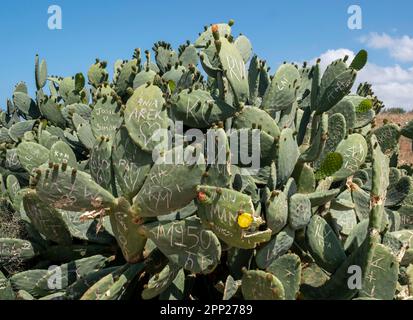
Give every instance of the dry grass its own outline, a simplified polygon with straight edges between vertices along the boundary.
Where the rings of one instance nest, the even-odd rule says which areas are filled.
[[[0,238],[13,238],[25,239],[27,236],[25,228],[20,218],[13,214],[7,210],[6,206],[0,204]],[[0,266],[10,274],[13,274],[24,270],[24,265],[19,256],[9,257],[4,261],[0,255]]]
[[[384,120],[388,120],[390,122],[397,124],[402,127],[409,121],[413,120],[413,112],[403,114],[385,113],[379,113],[376,119],[376,123],[378,126],[382,125]],[[411,140],[401,136],[400,142],[399,165],[408,164],[413,164],[413,157],[412,144]]]

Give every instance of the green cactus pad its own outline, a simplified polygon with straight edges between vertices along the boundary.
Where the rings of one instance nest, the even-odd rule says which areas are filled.
[[[101,136],[108,137],[112,141],[123,120],[120,114],[120,107],[117,100],[113,97],[104,96],[104,97],[98,100],[94,106],[93,110],[91,114],[91,120],[90,122],[92,130],[96,138],[100,138]]]
[[[352,198],[355,205],[355,210],[359,220],[363,220],[369,217],[370,209],[370,197],[369,193],[368,193],[359,187],[353,185],[353,186],[351,190],[352,194]]]
[[[297,161],[299,157],[299,151],[296,140],[294,136],[294,132],[291,128],[287,128],[282,130],[280,135],[278,151],[277,168],[277,178],[279,184],[285,184],[290,177],[294,170]]]
[[[300,290],[302,295],[305,300],[307,298],[306,293],[308,289],[312,289],[320,287],[329,279],[329,277],[324,270],[319,267],[316,263],[311,262],[302,267],[302,277]]]
[[[143,85],[149,82],[153,82],[157,73],[151,70],[143,70],[137,74],[134,79],[133,84],[133,88],[134,90]]]
[[[45,60],[42,60],[39,65],[39,57],[40,56],[36,55],[35,62],[35,74],[36,86],[37,90],[39,90],[45,86],[47,79],[47,65]]]
[[[88,76],[89,84],[90,84],[96,88],[103,83],[108,80],[108,73],[105,68],[106,68],[106,63],[102,61],[97,60],[95,64],[92,65],[89,69],[87,74]]]
[[[314,215],[311,219],[306,231],[306,237],[309,249],[312,256],[316,261],[318,265],[332,273],[343,263],[346,258],[346,256],[340,242],[332,229],[322,217]]]
[[[13,97],[13,103],[16,108],[21,112],[26,115],[32,118],[37,118],[40,116],[40,112],[35,102],[31,99],[27,93],[21,92],[14,92]]]
[[[61,215],[67,226],[72,237],[78,239],[92,243],[107,245],[110,245],[114,243],[114,239],[110,233],[104,228],[98,229],[98,224],[96,220],[83,221],[82,222],[80,218],[83,213],[67,211],[59,210]],[[103,217],[103,223],[104,221],[110,217]]]
[[[80,103],[76,103],[65,106],[61,110],[62,116],[63,116],[69,124],[72,120],[74,115],[76,114],[86,120],[90,120],[92,110],[90,106],[86,104]]]
[[[92,244],[86,245],[54,245],[47,248],[41,253],[41,257],[46,260],[55,263],[67,263],[71,261],[88,257],[96,255],[105,255],[115,254],[116,252],[114,248],[106,245]]]
[[[245,272],[242,279],[242,283],[241,288],[244,299],[249,300],[285,300],[285,292],[282,284],[278,278],[270,273],[264,271],[258,270],[256,271],[250,270]]]
[[[16,142],[23,139],[26,133],[31,132],[36,122],[35,120],[31,120],[29,121],[23,121],[12,125],[8,132],[9,136]]]
[[[234,43],[230,43],[226,38],[221,37],[219,39],[221,48],[218,52],[219,60],[222,66],[225,75],[229,82],[231,88],[234,94],[235,99],[234,103],[238,106],[242,103],[246,102],[249,96],[249,87],[246,70],[245,64],[242,56],[236,45]]]
[[[318,207],[324,205],[332,200],[340,193],[340,189],[332,189],[330,190],[322,191],[318,191],[311,193],[307,194],[307,196],[311,203],[311,207]]]
[[[96,300],[121,300],[126,295],[128,290],[131,283],[141,272],[144,266],[143,263],[138,264],[128,265],[125,271],[116,278],[115,278],[113,282],[100,298]]]
[[[287,226],[279,233],[272,238],[269,242],[259,249],[257,250],[256,259],[257,266],[262,269],[266,269],[271,263],[279,257],[286,253],[291,247],[293,245],[295,234],[294,230]]]
[[[138,62],[135,58],[131,60],[121,64],[120,69],[116,77],[115,86],[114,88],[116,92],[120,97],[124,97],[127,96],[128,88],[132,88],[133,86],[133,81],[135,77],[139,70],[138,69]]]
[[[162,91],[156,85],[143,85],[134,91],[134,94],[129,99],[126,105],[125,116],[125,124],[130,136],[141,149],[150,152],[160,143],[152,139],[154,134],[159,129],[167,129],[167,117],[166,112],[163,106],[164,102],[162,95]]]
[[[401,130],[400,134],[410,139],[413,139],[413,121],[409,121]]]
[[[261,108],[268,112],[272,117],[275,117],[275,112],[284,110],[293,104],[296,98],[298,82],[299,82],[300,76],[298,69],[294,65],[290,64],[282,64],[279,68],[275,74],[263,98]]]
[[[332,225],[336,231],[340,233],[348,236],[353,229],[357,224],[357,217],[354,210],[355,206],[352,200],[351,193],[349,190],[345,190],[336,197],[330,204],[330,211],[331,221]]]
[[[268,72],[268,68],[265,61],[260,60],[256,55],[251,59],[248,74],[248,80],[250,88],[250,103],[256,106],[260,102],[258,98],[263,97],[271,81]]]
[[[11,286],[10,282],[4,275],[0,270],[0,300],[15,300],[15,294]]]
[[[162,78],[165,82],[170,83],[174,83],[174,84],[178,83],[181,78],[186,71],[186,68],[183,66],[177,64],[174,66],[162,75]],[[171,91],[173,92],[174,90],[172,89]]]
[[[84,122],[79,124],[76,128],[77,130],[77,134],[80,141],[88,150],[92,149],[95,143],[96,139],[94,135],[91,127],[89,123],[88,122]]]
[[[300,193],[305,193],[303,194],[311,193],[315,191],[316,179],[313,169],[309,164],[305,163],[300,163],[298,164],[297,164],[292,174],[292,177],[297,181],[298,191]]]
[[[332,175],[342,168],[343,164],[343,157],[340,153],[336,152],[329,152],[325,157],[318,170],[315,175],[317,180],[321,180]]]
[[[164,301],[169,300],[167,301],[176,300],[183,300],[187,297],[187,293],[189,280],[187,281],[184,270],[182,268],[178,273],[174,280],[168,288],[160,294],[159,299]]]
[[[77,168],[77,161],[76,156],[70,146],[66,144],[66,143],[62,141],[59,141],[52,145],[52,146],[49,153],[49,160],[53,162],[53,163],[57,163],[60,164],[65,163],[73,168]]]
[[[400,228],[409,229],[413,229],[412,226],[413,214],[413,206],[407,205],[405,206],[403,206],[398,209],[398,213],[400,214]]]
[[[91,150],[89,164],[91,175],[94,181],[99,185],[107,190],[110,190],[114,183],[113,178],[112,160],[111,158],[112,152],[111,145],[111,141],[103,138],[96,141],[94,146]]]
[[[57,292],[40,298],[38,300],[56,300],[66,300],[66,293],[64,292]]]
[[[319,124],[316,132],[312,139],[312,141],[308,148],[300,155],[299,160],[301,162],[312,162],[318,159],[324,148],[326,142],[328,131],[328,122],[329,118],[327,114],[323,114],[319,120]],[[301,148],[304,146],[302,144]]]
[[[286,300],[296,300],[299,291],[301,280],[301,271],[302,273],[301,261],[298,255],[292,254],[285,254],[277,259],[271,263],[266,271],[274,275],[279,279],[283,286]]]
[[[215,146],[207,146],[207,148],[212,148],[207,151],[215,150],[214,151],[213,155],[215,155],[214,159],[209,160],[210,165],[208,166],[207,175],[202,181],[202,184],[211,185],[227,188],[231,183],[232,174],[231,169],[231,154],[230,149],[229,140],[226,133],[224,129],[220,128],[212,130],[208,131],[209,137],[207,137],[212,139],[207,141],[215,141]],[[255,185],[254,188],[255,191]]]
[[[226,243],[237,248],[250,249],[255,248],[260,243],[268,241],[271,235],[271,230],[269,229],[262,231],[258,229],[264,222],[260,217],[256,215],[251,199],[249,196],[233,190],[208,186],[198,186],[198,214],[205,226],[210,229],[222,240]],[[243,213],[251,215],[252,221],[249,227],[243,229],[238,223],[238,216]]]
[[[200,71],[194,67],[189,67],[189,69],[184,72],[184,73],[176,84],[176,86],[174,90],[171,89],[171,92],[180,92],[180,91],[185,89],[194,88],[194,89],[201,85],[202,79],[202,77]]]
[[[314,71],[313,73],[314,67],[308,66],[306,64],[302,64],[304,65],[300,69],[299,67],[300,77],[300,86],[298,90],[297,96],[299,101],[301,101],[301,105],[304,107],[310,107],[311,109],[311,93]]]
[[[0,129],[0,143],[9,143],[13,142],[13,139],[10,137],[8,129],[7,129],[3,127],[1,128]]]
[[[364,274],[362,288],[359,293],[359,297],[365,297],[386,300],[392,300],[395,294],[398,277],[399,264],[396,258],[386,246],[378,244],[373,247],[373,253],[370,264]]]
[[[320,88],[317,101],[317,108],[316,112],[320,114],[329,110],[335,105],[346,95],[350,92],[350,90],[354,83],[356,76],[357,72],[355,70],[347,68],[346,64],[341,59],[333,62],[328,66],[321,79]]]
[[[20,162],[25,169],[30,172],[35,168],[40,166],[49,160],[49,150],[42,146],[33,142],[23,142],[18,145],[17,150],[17,154]]]
[[[31,270],[19,273],[18,273],[11,277],[10,281],[15,291],[16,290],[23,290],[28,292],[31,296],[38,297],[45,296],[52,292],[47,286],[47,281],[46,284],[44,280],[49,274],[47,270]]]
[[[189,68],[187,67],[191,65],[195,67],[198,63],[199,57],[198,59],[198,54],[197,50],[195,46],[191,44],[187,44],[180,47],[179,54],[178,56],[179,60],[185,68]]]
[[[140,231],[144,233],[146,237],[150,238],[164,254],[168,257],[170,261],[185,269],[195,273],[210,273],[216,268],[221,256],[221,245],[215,234],[211,231],[203,229],[201,222],[197,217],[191,217],[184,220],[171,222],[157,222],[145,224],[140,226]]]
[[[413,188],[413,181],[411,177],[405,176],[406,177],[402,177],[396,184],[391,184],[387,190],[387,196],[385,201],[385,205],[390,207],[398,205],[400,205],[403,200],[412,192]],[[385,169],[384,167],[383,170]],[[383,180],[385,179],[384,177]],[[374,184],[374,179],[373,182]]]
[[[387,155],[391,155],[396,151],[398,147],[398,143],[400,135],[400,128],[395,124],[390,123],[383,126],[373,131],[373,133],[376,137],[379,144],[383,153]]]
[[[303,228],[309,223],[311,216],[311,203],[309,199],[306,195],[302,194],[294,194],[289,200],[288,208],[289,213],[288,218],[289,226],[294,230],[298,230]]]
[[[105,61],[96,60],[85,75],[77,71],[68,77],[49,76],[45,61],[36,56],[34,70],[34,95],[26,82],[17,82],[0,115],[0,299],[35,300],[127,300],[134,299],[185,300],[296,299],[411,300],[413,251],[413,167],[401,163],[400,137],[413,138],[413,121],[400,125],[378,116],[384,106],[367,82],[352,89],[357,73],[367,64],[367,51],[361,50],[351,62],[348,56],[334,61],[324,68],[325,61],[298,64],[284,62],[271,76],[269,63],[253,54],[251,42],[241,33],[231,35],[232,20],[226,24],[210,24],[193,44],[188,40],[176,50],[166,41],[156,42],[152,49],[156,59],[151,58],[150,50],[135,49],[131,59],[116,59],[111,73]]]
[[[373,195],[384,199],[386,196],[387,189],[389,185],[389,159],[384,155],[378,142],[376,136],[373,135],[371,138],[372,157],[373,161],[372,166],[372,187],[373,187],[371,191]]]
[[[216,85],[215,80],[216,82],[215,78],[218,78],[218,74],[219,76],[221,71],[217,65],[216,58],[212,58],[210,62],[210,60],[209,56],[210,52],[208,51],[213,51],[212,55],[216,56],[215,55],[215,51],[216,52],[212,45],[211,45],[206,48],[200,51],[199,56],[200,54],[200,61],[203,68],[206,74],[210,77],[209,79],[214,82],[214,85]],[[213,47],[213,50],[209,49]]]
[[[199,48],[200,47],[204,47],[209,41],[213,41],[212,29],[212,25],[206,27],[203,33],[199,35],[198,39],[195,41],[194,45]],[[220,24],[216,24],[218,31],[221,36],[227,36],[231,34],[231,28],[230,24],[224,23],[218,23]]]
[[[256,172],[257,168],[251,165],[257,165],[258,161],[254,162],[254,157],[260,155],[260,160],[258,164],[262,167],[268,166],[273,162],[276,155],[275,139],[264,131],[257,129],[247,129],[232,129],[228,134],[230,140],[233,162],[238,164],[241,167],[249,167]],[[237,150],[239,154],[235,154]]]
[[[50,98],[46,96],[44,100],[40,101],[39,106],[40,111],[43,116],[54,125],[64,128],[66,124],[66,120],[63,116],[61,112],[61,107],[58,103],[56,97],[52,96]]]
[[[24,169],[21,164],[18,157],[16,148],[12,149],[8,149],[6,152],[5,163],[5,168],[10,170],[16,173],[21,172],[19,171],[24,171]]]
[[[252,47],[250,40],[247,37],[243,35],[239,35],[235,40],[234,43],[237,48],[241,54],[241,55],[245,64],[246,63],[250,60],[253,50]]]
[[[222,300],[227,301],[236,296],[241,286],[242,282],[241,280],[234,280],[234,279],[230,274],[225,281],[225,286]]]
[[[139,234],[139,229],[137,224],[133,223],[133,220],[129,210],[130,209],[130,205],[126,199],[121,198],[117,199],[118,204],[116,211],[110,214],[110,221],[113,232],[122,251],[123,255],[125,259],[128,263],[136,263],[142,259],[142,255],[146,241],[146,238]]]
[[[103,298],[105,294],[109,293],[110,294],[109,290],[120,277],[124,271],[125,272],[128,269],[129,265],[127,264],[122,266],[114,268],[115,269],[110,268],[111,272],[110,273],[104,272],[105,275],[93,284],[88,286],[88,289],[81,295],[80,300],[99,300]],[[98,270],[101,272],[108,269]]]
[[[16,300],[25,300],[29,301],[32,300],[36,300],[33,296],[26,291],[24,290],[18,290],[16,294]]]
[[[234,128],[239,129],[245,128],[254,129],[259,128],[274,138],[278,138],[280,135],[280,130],[273,118],[266,112],[256,107],[246,107],[239,111],[235,116],[232,123]]]
[[[152,163],[152,156],[140,150],[130,137],[126,129],[127,128],[121,128],[117,134],[115,140],[112,156],[114,171],[117,181],[123,194],[126,198],[131,199],[136,195],[142,186],[151,167]]]
[[[336,171],[333,175],[334,180],[341,180],[345,179],[356,172],[359,168],[364,162],[367,156],[368,148],[365,138],[359,134],[352,134],[346,139],[341,142],[337,147],[336,152],[340,153],[343,157],[343,165],[340,170]]]
[[[67,245],[72,243],[71,235],[59,212],[55,209],[47,205],[40,200],[35,191],[30,191],[25,194],[23,198],[23,205],[26,213],[30,219],[32,224],[36,227],[36,229],[48,239],[62,245]]]
[[[155,43],[153,49],[155,52],[155,57],[156,63],[160,70],[162,74],[166,72],[173,66],[177,63],[178,63],[178,56],[174,50],[172,50],[171,45],[168,43],[162,41]]]
[[[317,60],[317,64],[313,65],[311,74],[312,78],[311,88],[310,93],[310,106],[309,110],[312,112],[316,110],[317,108],[317,101],[320,90],[320,84],[321,80],[320,78],[321,74],[320,67],[320,60]]]
[[[79,279],[66,288],[66,296],[68,300],[77,300],[81,298],[85,293],[88,290],[96,283],[109,274],[120,268],[119,266],[114,266],[116,267],[111,267],[92,272]]]
[[[84,88],[81,92],[76,90],[80,88],[76,88],[76,82],[75,77],[66,77],[59,82],[59,93],[63,99],[66,106],[69,105],[77,103],[82,103],[84,102],[80,93],[83,92],[85,95],[86,91]]]
[[[270,172],[267,183],[267,187],[268,187],[270,191],[275,190],[276,190],[277,184],[277,170],[275,162],[273,161],[270,166]]]
[[[325,146],[318,160],[316,160],[315,165],[318,169],[322,163],[326,158],[330,154],[335,150],[339,144],[345,137],[347,132],[346,121],[345,117],[342,114],[338,113],[329,116],[329,120],[328,125],[329,131]],[[333,171],[330,175],[334,173]]]
[[[366,113],[372,109],[373,104],[372,100],[368,99],[364,97],[356,97],[358,96],[354,97],[359,99],[353,100],[356,104],[356,115]],[[373,115],[374,117],[374,112]]]
[[[22,92],[28,94],[28,88],[26,83],[24,82],[20,82],[15,85],[14,92]]]
[[[358,71],[362,69],[366,64],[368,59],[368,54],[366,50],[360,50],[356,55],[353,60],[351,64],[350,63],[350,68],[354,69]]]
[[[133,200],[133,210],[137,216],[144,217],[153,217],[168,214],[184,207],[192,201],[196,196],[196,186],[200,184],[202,176],[205,171],[205,161],[203,156],[199,149],[189,146],[185,149],[181,146],[167,152],[157,160],[151,169],[146,180],[140,191]],[[177,179],[176,177],[182,177],[182,180]]]
[[[209,92],[201,89],[186,89],[181,91],[174,101],[173,113],[176,119],[183,122],[186,125],[197,128],[203,128],[210,127],[213,123],[217,123],[226,119],[234,115],[237,109],[223,101],[214,99]]]
[[[90,257],[86,258],[70,262],[70,263],[61,265],[54,269],[48,270],[30,270],[15,274],[10,279],[12,285],[15,290],[25,290],[36,298],[41,297],[63,290],[79,278],[85,276],[91,272],[99,270],[106,266],[110,259],[100,255]],[[73,276],[74,273],[77,276]]]
[[[344,129],[345,133],[347,133],[346,128],[347,130],[352,129],[356,126],[356,114],[355,107],[351,101],[351,100],[345,97],[338,103],[332,108],[328,111],[329,116],[331,117],[338,114],[342,115],[344,117],[345,123]],[[345,138],[340,135],[341,139],[339,140],[341,140]],[[330,136],[335,141],[337,140],[336,139]],[[341,131],[343,131],[338,128],[336,129]],[[341,128],[344,125],[340,125]]]
[[[40,176],[35,187],[39,197],[45,204],[53,206],[55,208],[73,211],[83,212],[91,210],[101,210],[113,207],[114,199],[113,195],[94,182],[89,174],[68,167],[63,171],[63,167],[56,164],[49,168],[46,164],[39,168]]]
[[[148,283],[142,292],[142,298],[145,300],[153,299],[154,297],[158,296],[163,292],[168,289],[168,288],[172,283],[177,276],[181,268],[173,263],[168,263],[162,270],[161,272],[157,274],[150,278]]]
[[[75,82],[75,92],[78,93],[84,88],[85,84],[85,79],[82,73],[77,73],[74,78]]]
[[[18,195],[19,190],[21,189],[20,184],[17,178],[13,175],[9,175],[6,180],[6,182],[7,192],[9,196],[11,201],[14,203]]]
[[[39,255],[40,251],[41,251],[41,247],[29,241],[25,240],[18,239],[0,238],[0,265],[4,265],[16,259],[21,262],[27,261],[34,258]]]
[[[276,192],[278,191],[272,193],[269,198],[266,202],[266,220],[268,228],[272,230],[272,235],[279,233],[283,229],[287,223],[288,215],[288,207],[287,196],[282,192]]]

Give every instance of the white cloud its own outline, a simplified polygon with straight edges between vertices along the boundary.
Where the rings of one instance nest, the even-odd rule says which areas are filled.
[[[340,48],[341,49],[329,50],[327,51],[322,54],[318,57],[311,60],[309,64],[315,64],[318,58],[321,60],[320,63],[320,68],[322,72],[323,72],[328,65],[332,62],[338,59],[343,58],[347,55],[349,57],[349,61],[353,61],[352,60],[355,56],[354,52],[348,49]]]
[[[375,94],[385,103],[386,107],[401,107],[407,110],[413,110],[413,68],[405,69],[398,65],[387,67],[383,67],[369,62],[364,69],[359,72],[358,79],[359,82],[364,82],[366,81],[372,83]]]
[[[407,35],[400,37],[392,37],[385,33],[380,34],[376,33],[370,33],[369,35],[364,37],[360,38],[360,41],[365,44],[369,47],[375,49],[387,49],[390,55],[391,56],[398,61],[403,62],[409,62],[413,61],[413,38]]]
[[[407,110],[413,110],[413,67],[409,68],[404,68],[399,65],[389,66],[384,67],[373,63],[369,63],[358,73],[357,82],[354,86],[355,90],[360,82],[368,82],[372,84],[372,88],[379,99],[383,101],[386,107],[401,107]],[[322,70],[333,61],[339,58],[342,58],[346,55],[350,56],[348,62],[351,62],[355,55],[353,51],[346,49],[339,49],[335,50],[328,50],[320,56],[321,60],[320,65]],[[313,58],[310,63],[314,63],[318,58]]]

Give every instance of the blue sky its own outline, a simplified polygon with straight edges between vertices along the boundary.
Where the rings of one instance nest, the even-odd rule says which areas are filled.
[[[1,2],[0,21],[0,106],[5,107],[6,98],[11,97],[14,85],[21,80],[27,82],[32,94],[34,85],[34,57],[37,52],[48,62],[49,74],[68,76],[80,72],[85,73],[96,57],[106,60],[112,65],[117,58],[129,59],[135,47],[151,48],[154,42],[162,39],[169,42],[175,47],[187,40],[195,40],[198,32],[202,30],[204,25],[216,22],[226,22],[231,18],[235,20],[234,34],[243,33],[249,37],[257,54],[268,61],[274,71],[282,61],[303,61],[322,56],[325,63],[345,53],[352,54],[362,48],[368,49],[370,56],[368,68],[360,76],[360,80],[370,79],[377,92],[389,106],[400,106],[412,110],[413,74],[413,2],[408,0],[402,1],[339,1],[303,0],[277,1],[269,0],[239,1],[210,0],[199,2],[184,0],[170,1],[143,1],[121,0],[114,1],[74,0],[29,0],[13,1],[5,0]],[[350,30],[347,26],[348,15],[347,10],[353,3],[362,7],[363,30]],[[50,5],[58,5],[62,8],[63,30],[49,30],[47,24],[49,16],[47,10]]]

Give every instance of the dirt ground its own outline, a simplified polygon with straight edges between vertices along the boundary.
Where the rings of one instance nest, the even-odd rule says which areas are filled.
[[[413,112],[403,114],[385,113],[380,113],[377,117],[377,125],[382,125],[384,120],[386,119],[390,122],[395,123],[403,127],[408,121],[413,120]],[[413,164],[413,157],[412,144],[411,140],[401,136],[400,141],[400,146],[399,163],[400,165],[405,164]]]

